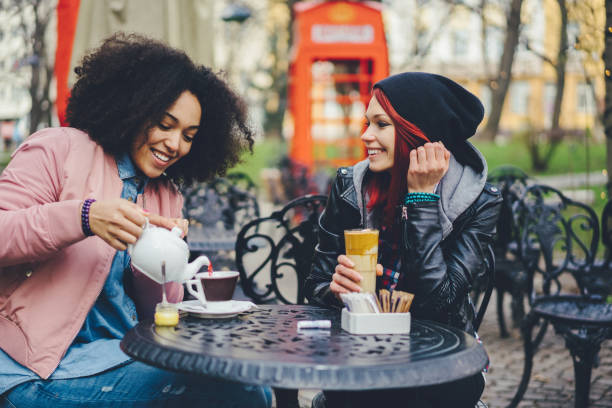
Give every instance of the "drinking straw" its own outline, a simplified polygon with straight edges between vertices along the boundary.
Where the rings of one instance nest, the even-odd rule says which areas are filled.
[[[212,276],[213,269],[212,264],[210,261],[209,263],[207,271],[208,270],[209,277]]]

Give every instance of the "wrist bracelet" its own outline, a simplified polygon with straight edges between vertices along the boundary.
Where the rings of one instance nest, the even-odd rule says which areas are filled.
[[[82,229],[85,235],[86,236],[90,236],[94,235],[90,228],[89,219],[89,214],[90,208],[92,203],[96,201],[95,199],[86,199],[83,203],[81,210]]]
[[[440,196],[436,194],[431,193],[419,192],[415,192],[406,194],[404,202],[406,204],[422,202],[434,202],[439,200]]]

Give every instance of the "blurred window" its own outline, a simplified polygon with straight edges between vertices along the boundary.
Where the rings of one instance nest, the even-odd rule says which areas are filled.
[[[480,95],[480,99],[483,105],[485,110],[486,115],[489,111],[491,107],[491,101],[492,97],[491,90],[488,85],[483,85],[481,86]]]
[[[576,90],[576,99],[577,105],[576,107],[577,113],[581,113],[592,114],[596,113],[595,102],[593,96],[592,90],[590,85],[586,83],[578,83]]]
[[[494,27],[486,27],[486,38],[487,56],[489,59],[496,60],[500,58],[502,54],[503,48],[503,37],[501,34],[499,29]]]
[[[463,57],[467,55],[468,51],[468,35],[466,31],[457,30],[453,32],[452,37],[452,51],[454,57]]]
[[[544,124],[546,127],[550,127],[552,122],[552,117],[554,106],[554,101],[556,94],[556,84],[548,82],[544,84],[543,99],[543,108],[542,106],[544,117]]]
[[[523,115],[527,114],[529,106],[529,99],[530,87],[529,82],[520,80],[518,81],[513,81],[511,87],[511,112],[517,114]]]

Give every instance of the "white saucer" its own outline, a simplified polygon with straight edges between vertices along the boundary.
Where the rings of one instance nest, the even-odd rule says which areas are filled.
[[[208,302],[205,308],[199,301],[194,299],[181,302],[177,304],[178,309],[189,313],[195,316],[205,318],[226,318],[233,317],[239,314],[247,311],[258,306],[249,301],[232,300],[226,301],[218,301]]]

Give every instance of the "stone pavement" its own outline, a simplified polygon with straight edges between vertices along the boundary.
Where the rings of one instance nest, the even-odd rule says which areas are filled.
[[[519,407],[566,408],[574,407],[574,383],[573,362],[562,337],[554,334],[554,330],[550,326],[534,359],[534,366],[529,387]],[[494,293],[479,333],[482,337],[490,357],[492,367],[487,377],[488,382],[482,399],[492,408],[504,407],[509,403],[518,385],[522,374],[524,358],[520,333],[517,328],[513,329],[509,338],[503,339],[499,336],[496,314],[496,302]],[[601,407],[612,408],[612,341],[608,340],[602,344],[599,367],[592,370],[591,407]],[[506,322],[511,322],[510,316],[506,312]],[[509,312],[509,304],[505,310]]]
[[[550,326],[534,359],[534,366],[529,387],[519,407],[524,408],[573,408],[574,379],[573,362],[561,336],[556,335]],[[496,315],[496,301],[494,292],[479,333],[483,340],[490,357],[491,367],[487,377],[487,384],[482,399],[491,408],[501,408],[507,406],[513,396],[522,375],[523,363],[523,350],[519,330],[515,328],[511,330],[511,336],[504,339],[500,338]],[[593,369],[590,395],[592,408],[612,408],[612,341],[608,340],[602,344],[599,367]],[[299,393],[300,408],[310,408],[312,397],[316,394],[317,390],[304,390]],[[506,322],[511,322],[508,304]],[[508,303],[510,296],[506,296]]]

